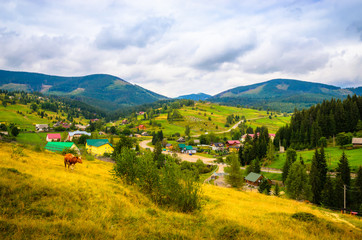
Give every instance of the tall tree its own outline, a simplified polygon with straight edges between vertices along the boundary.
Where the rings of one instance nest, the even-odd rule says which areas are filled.
[[[344,185],[350,186],[351,177],[350,176],[350,169],[348,160],[346,155],[344,151],[343,151],[342,155],[338,164],[338,166],[336,170],[337,172],[337,177],[340,177]]]
[[[309,183],[310,183],[313,195],[312,202],[319,204],[321,203],[322,193],[325,184],[327,172],[327,166],[324,151],[322,147],[320,154],[316,148],[315,153],[312,160],[311,168],[309,176]]]
[[[287,151],[286,156],[286,160],[283,167],[282,180],[284,184],[288,176],[289,170],[292,164],[296,161],[297,155],[295,150],[290,148]]]
[[[311,188],[309,184],[308,183],[308,176],[306,172],[305,166],[303,165],[298,161],[295,161],[290,168],[288,176],[286,182],[286,189],[287,193],[291,198],[299,200],[306,199],[310,199],[311,195]]]
[[[243,184],[243,180],[240,165],[238,158],[236,154],[232,154],[231,157],[230,168],[227,170],[225,171],[229,174],[227,176],[226,174],[226,179],[227,183],[231,185],[233,187],[240,188]]]

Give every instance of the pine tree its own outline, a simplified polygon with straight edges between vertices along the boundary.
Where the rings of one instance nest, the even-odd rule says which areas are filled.
[[[338,165],[337,170],[336,168],[337,173],[337,177],[340,177],[344,185],[350,186],[350,169],[348,160],[346,156],[345,152],[343,152],[339,162]]]
[[[316,148],[312,161],[311,168],[309,176],[309,184],[311,185],[311,189],[313,194],[312,202],[318,204],[320,203],[321,193],[323,186],[321,183],[321,182],[319,174],[319,167],[318,169],[319,162],[318,164],[319,160],[320,157],[317,149]]]
[[[279,184],[277,182],[274,189],[274,194],[275,196],[279,196],[280,194]]]
[[[356,189],[356,197],[355,204],[359,206],[361,206],[362,204],[362,166],[360,166],[357,172],[357,176],[355,180],[354,189]]]
[[[243,151],[244,147],[242,146],[240,146],[239,149],[238,153],[238,157],[239,161],[242,166],[245,166],[245,160],[243,155]]]
[[[310,199],[311,195],[311,188],[309,184],[308,183],[308,176],[306,172],[305,166],[303,166],[299,161],[295,161],[290,168],[288,176],[285,183],[286,183],[286,190],[288,194],[291,198],[299,200],[306,199]]]
[[[284,184],[286,180],[287,179],[289,170],[291,166],[296,160],[297,155],[295,150],[290,148],[287,151],[286,156],[286,160],[283,167],[282,180]]]
[[[239,188],[242,187],[243,183],[243,180],[241,171],[240,164],[236,155],[237,154],[232,154],[231,157],[230,167],[226,172],[229,174],[227,175],[226,176],[226,182],[232,186],[233,187]]]
[[[335,198],[334,181],[329,177],[327,177],[321,196],[321,204],[328,207],[336,207]]]

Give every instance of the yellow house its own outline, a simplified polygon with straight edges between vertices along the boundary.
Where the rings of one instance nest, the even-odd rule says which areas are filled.
[[[105,153],[109,153],[109,154],[113,153],[114,149],[112,145],[109,143],[108,139],[87,139],[86,142],[86,149],[88,153],[95,155],[102,155]]]

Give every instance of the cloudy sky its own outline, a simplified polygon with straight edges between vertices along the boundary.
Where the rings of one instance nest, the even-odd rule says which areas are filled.
[[[0,0],[0,69],[9,70],[39,72],[47,74],[66,76],[77,76],[98,73],[112,74],[128,81],[169,97],[201,92],[213,94],[238,86],[261,82],[275,78],[289,78],[315,82],[321,82],[343,87],[362,86],[362,1],[337,0],[333,1],[271,0],[216,0],[181,1],[163,0],[144,1],[78,0]]]

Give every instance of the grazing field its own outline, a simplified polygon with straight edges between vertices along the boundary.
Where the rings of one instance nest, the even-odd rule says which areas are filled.
[[[5,143],[0,143],[0,239],[143,239],[319,239],[362,239],[360,218],[329,211],[304,203],[251,192],[245,192],[208,185],[203,185],[203,206],[201,210],[190,214],[181,213],[156,205],[134,187],[126,185],[112,176],[112,163],[95,160],[76,165],[74,170],[65,170],[62,155],[46,152],[35,152],[28,149],[23,150],[25,155],[12,155],[12,145]],[[313,214],[315,218],[304,219],[299,217],[301,212]]]
[[[327,163],[329,170],[334,170],[338,165],[338,163],[343,152],[344,151],[345,152],[349,162],[349,164],[352,170],[355,171],[357,170],[359,166],[362,166],[362,148],[360,148],[349,150],[345,150],[341,149],[338,147],[327,147],[329,148],[325,148],[325,152]],[[315,150],[309,150],[307,151],[297,151],[298,160],[300,156],[301,156],[306,164],[310,164],[312,160]],[[281,153],[277,159],[271,164],[267,167],[282,169],[285,162],[286,154],[287,153]]]
[[[30,104],[26,105],[18,104],[13,105],[8,105],[5,107],[2,105],[0,105],[0,123],[8,123],[6,124],[14,123],[22,129],[29,131],[35,131],[35,124],[50,124],[54,121],[56,121],[55,118],[58,117],[62,119],[67,119],[67,114],[63,112],[59,113],[48,111],[44,111],[48,116],[54,118],[51,120],[46,117],[41,118],[36,112],[32,112],[30,108]],[[73,120],[77,123],[80,122],[84,124],[88,123],[89,121],[82,118],[76,118]]]
[[[279,115],[270,119],[266,111],[261,111],[253,109],[241,108],[220,105],[216,104],[196,102],[194,107],[184,107],[178,110],[183,117],[183,121],[178,121],[168,122],[166,113],[160,115],[153,120],[158,124],[161,124],[161,127],[157,126],[151,126],[149,120],[143,120],[143,116],[139,116],[137,124],[141,124],[145,125],[147,131],[155,131],[162,130],[165,135],[171,135],[177,133],[184,135],[185,129],[187,125],[189,126],[191,131],[190,135],[196,135],[214,132],[212,133],[221,134],[230,129],[236,122],[230,126],[226,127],[226,117],[232,114],[245,117],[248,125],[254,128],[264,126],[268,127],[270,133],[275,133],[279,127],[284,125],[290,121],[290,116]],[[121,121],[117,121],[114,125],[118,125]],[[228,132],[224,135],[227,136]]]

